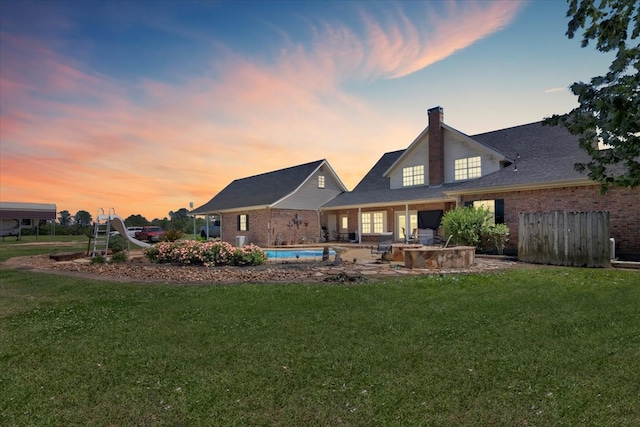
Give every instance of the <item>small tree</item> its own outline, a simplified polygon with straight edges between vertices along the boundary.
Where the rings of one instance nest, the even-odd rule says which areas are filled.
[[[452,242],[457,245],[461,245],[478,247],[481,242],[481,237],[486,223],[491,217],[490,211],[481,207],[466,206],[468,207],[457,207],[456,209],[448,211],[442,218],[442,225],[444,230],[445,236],[452,236]]]
[[[69,226],[71,223],[72,217],[68,210],[63,210],[58,213],[59,215],[58,220],[60,225],[63,226]]]
[[[116,253],[123,252],[125,248],[125,242],[123,237],[119,235],[115,235],[109,238],[109,250],[110,248],[113,253]]]
[[[75,224],[80,227],[85,227],[91,225],[92,219],[92,217],[90,213],[84,210],[80,210],[74,215]]]
[[[503,255],[505,245],[508,240],[510,230],[506,224],[491,224],[484,227],[483,233],[488,241],[489,241],[493,244],[500,255]]]
[[[133,226],[141,226],[139,227],[145,226],[149,224],[149,221],[144,217],[139,214],[134,214],[136,215],[131,215],[124,220],[125,224],[130,227]]]

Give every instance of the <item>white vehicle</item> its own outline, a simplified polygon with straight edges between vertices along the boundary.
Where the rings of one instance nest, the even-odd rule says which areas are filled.
[[[130,237],[135,237],[135,234],[138,232],[142,231],[143,227],[135,226],[131,227],[127,227],[127,235]]]
[[[135,233],[141,231],[143,227],[127,227],[127,228],[126,232],[129,237],[135,237]],[[117,231],[111,231],[109,236],[113,236],[121,234]]]

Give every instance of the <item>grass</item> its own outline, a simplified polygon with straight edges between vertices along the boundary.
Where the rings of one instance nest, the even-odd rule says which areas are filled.
[[[640,275],[636,272],[555,268],[535,268],[489,274],[403,279],[353,286],[309,284],[206,286],[147,285],[103,282],[22,271],[0,270],[0,425],[208,425],[237,426],[348,425],[478,425],[638,425],[640,385]]]
[[[0,262],[4,262],[11,257],[22,256],[28,256],[58,252],[63,252],[86,251],[88,247],[88,243],[89,239],[85,236],[52,236],[46,235],[44,236],[38,236],[37,240],[35,236],[22,236],[20,241],[13,237],[5,237],[3,241],[0,241]]]

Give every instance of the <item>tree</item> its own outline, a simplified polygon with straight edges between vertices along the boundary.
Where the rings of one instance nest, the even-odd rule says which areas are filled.
[[[637,41],[640,37],[640,4],[635,0],[599,0],[596,6],[596,0],[570,0],[567,15],[570,19],[566,34],[571,40],[579,30],[583,30],[581,46],[586,47],[592,39],[596,42],[596,48],[602,52],[617,52],[605,76],[592,77],[590,83],[576,82],[569,87],[578,98],[579,106],[566,114],[553,116],[544,120],[546,124],[557,125],[562,123],[572,134],[580,136],[579,144],[592,158],[586,163],[575,163],[575,169],[581,172],[586,171],[591,179],[600,183],[604,192],[611,186],[632,187],[640,186],[640,46]],[[599,150],[599,142],[606,148]]]
[[[145,226],[149,224],[149,221],[144,217],[139,214],[135,214],[137,215],[131,215],[124,220],[124,221],[127,226]]]
[[[68,226],[71,224],[71,220],[72,218],[68,210],[63,210],[58,213],[59,215],[58,220],[61,226]]]
[[[90,213],[86,211],[82,210],[81,210],[76,213],[74,217],[75,220],[75,224],[81,227],[87,226],[91,225],[92,219],[92,217]]]
[[[188,231],[189,225],[193,222],[190,222],[191,218],[189,216],[189,211],[185,208],[181,208],[176,211],[171,211],[168,213],[171,220],[171,228],[180,230],[184,231]]]

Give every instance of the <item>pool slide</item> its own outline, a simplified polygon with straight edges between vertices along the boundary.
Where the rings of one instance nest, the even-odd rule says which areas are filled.
[[[111,229],[119,232],[119,234],[128,240],[132,243],[143,248],[148,248],[152,246],[148,243],[143,242],[128,235],[125,224],[123,220],[120,216],[112,213],[109,217]]]

